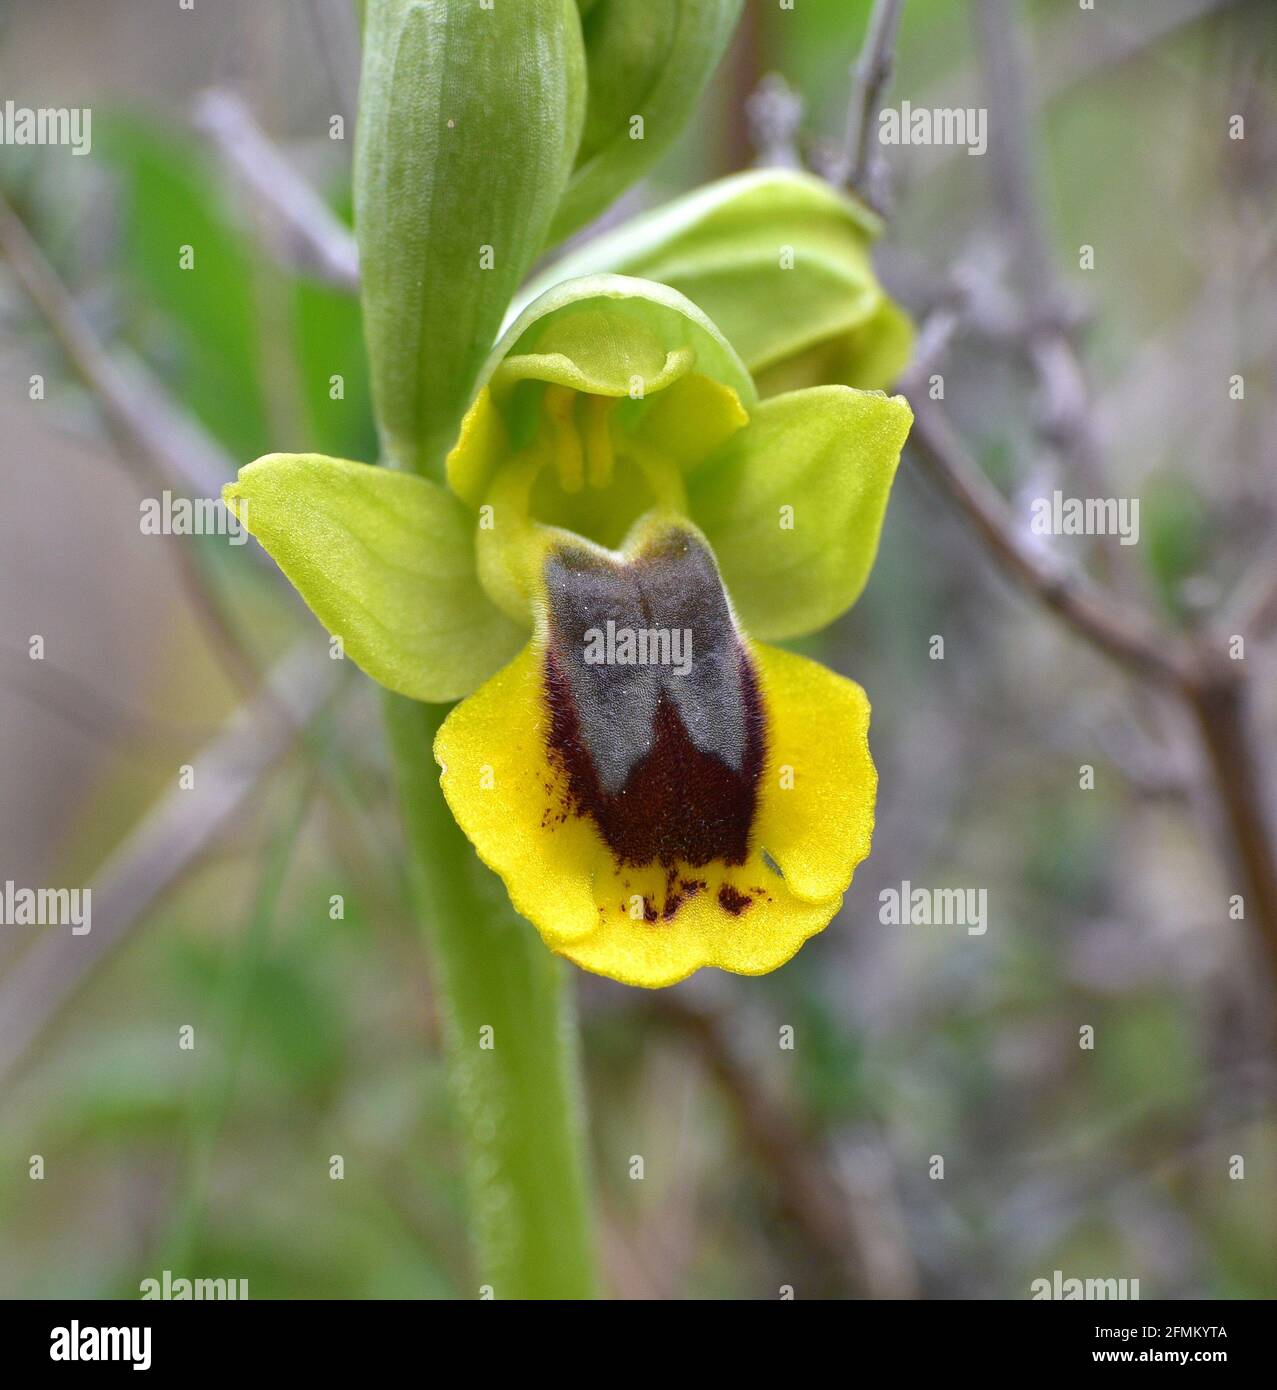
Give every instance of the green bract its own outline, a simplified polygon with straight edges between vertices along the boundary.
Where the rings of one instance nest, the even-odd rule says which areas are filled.
[[[744,0],[578,0],[587,58],[588,96],[585,123],[571,181],[553,224],[550,241],[559,241],[605,209],[628,185],[650,168],[678,135],[727,46]]]
[[[391,462],[422,472],[436,472],[515,289],[543,245],[576,157],[585,111],[585,67],[580,21],[574,0],[503,0],[490,8],[454,0],[367,0],[354,185],[367,344],[382,444]]]
[[[878,218],[859,203],[811,175],[783,170],[768,170],[732,176],[698,190],[595,239],[569,255],[520,295],[515,311],[555,281],[602,270],[637,275],[668,284],[694,301],[718,324],[755,377],[761,396],[815,384],[840,383],[866,389],[884,389],[892,385],[907,361],[913,339],[910,320],[880,287],[870,260],[870,248],[882,228]]]
[[[743,628],[764,639],[797,636],[829,623],[858,597],[872,564],[894,471],[912,418],[904,399],[835,385],[783,394],[760,404],[750,375],[722,333],[698,307],[667,286],[602,274],[559,284],[520,314],[489,358],[447,464],[447,486],[385,468],[311,456],[270,455],[243,469],[225,498],[363,670],[393,690],[431,702],[465,696],[507,661],[535,624],[544,547],[569,534],[613,550],[649,514],[674,514],[688,518],[712,546]]]

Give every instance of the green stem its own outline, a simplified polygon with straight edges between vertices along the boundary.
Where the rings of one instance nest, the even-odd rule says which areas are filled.
[[[515,914],[499,881],[482,866],[453,819],[442,796],[431,744],[448,709],[386,694],[384,712],[401,795],[414,889],[432,948],[454,1090],[465,1131],[478,1286],[498,1298],[586,1298],[594,1291],[576,1024],[562,963],[545,948],[533,928]]]

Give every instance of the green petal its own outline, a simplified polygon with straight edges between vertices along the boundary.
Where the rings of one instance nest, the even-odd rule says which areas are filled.
[[[387,456],[401,466],[437,475],[514,290],[541,249],[575,159],[585,107],[584,45],[574,0],[504,0],[490,8],[448,0],[368,0],[354,182],[365,327],[377,413]]]
[[[281,568],[327,631],[342,639],[345,653],[368,675],[393,691],[424,701],[445,702],[467,695],[516,653],[527,635],[496,610],[481,589],[475,568],[473,518],[456,498],[439,484],[396,470],[315,455],[274,454],[262,458],[240,470],[237,481],[223,489],[225,502]]]
[[[509,325],[491,356],[480,383],[532,379],[576,385],[578,379],[590,383],[583,388],[618,397],[631,394],[634,375],[643,379],[647,395],[684,373],[669,371],[668,356],[690,350],[693,369],[733,389],[747,407],[757,398],[751,376],[725,334],[698,305],[666,285],[641,278],[611,274],[600,274],[561,280],[529,304]]]
[[[761,395],[831,381],[871,390],[889,387],[906,364],[912,343],[912,325],[879,286],[868,253],[882,226],[862,205],[813,176],[781,169],[732,175],[597,238],[562,260],[523,293],[536,294],[551,280],[606,270],[638,275],[670,285],[698,304],[728,338],[756,379]]]
[[[824,385],[768,399],[752,412],[750,425],[727,442],[689,482],[691,514],[713,546],[727,588],[744,627],[758,639],[775,641],[798,636],[824,627],[853,603],[864,587],[875,557],[891,484],[913,416],[905,399],[841,387]]]
[[[626,187],[650,168],[683,129],[705,85],[727,47],[742,7],[742,0],[593,0],[580,6],[587,61],[588,97],[584,127],[571,181],[554,221],[549,240],[559,241],[603,211]]]
[[[464,422],[460,442],[448,458],[448,479],[455,492],[475,504],[483,496],[493,469],[512,450],[525,444],[534,426],[544,385],[557,384],[593,394],[635,400],[634,430],[641,431],[645,415],[652,412],[654,425],[666,412],[656,410],[662,392],[685,380],[714,382],[734,397],[735,408],[749,409],[758,398],[753,381],[731,345],[706,315],[682,295],[663,285],[630,277],[599,275],[564,281],[541,295],[516,318],[495,348],[479,380],[480,392]],[[720,439],[731,416],[733,402],[707,407],[707,428]],[[684,433],[690,438],[697,433],[690,421]]]

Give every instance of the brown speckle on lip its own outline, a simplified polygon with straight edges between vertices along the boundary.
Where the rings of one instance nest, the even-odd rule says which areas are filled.
[[[720,887],[718,893],[718,900],[720,907],[734,916],[739,916],[753,904],[753,899],[748,895],[740,892],[731,885],[724,882]]]
[[[665,905],[661,914],[662,920],[668,921],[673,919],[682,905],[698,894],[705,886],[704,880],[679,879],[675,871],[671,870],[667,873]]]

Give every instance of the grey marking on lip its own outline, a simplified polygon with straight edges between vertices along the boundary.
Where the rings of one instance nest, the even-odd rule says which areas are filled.
[[[696,536],[675,526],[657,535],[633,561],[624,564],[576,546],[555,551],[546,562],[550,646],[557,666],[566,678],[575,705],[582,738],[607,795],[621,794],[632,771],[653,747],[653,719],[662,691],[669,695],[693,745],[740,773],[746,756],[746,712],[740,672],[741,647],[712,554]],[[661,666],[588,664],[584,660],[587,631],[604,627],[610,618],[618,627],[690,630],[692,663],[687,675]]]

